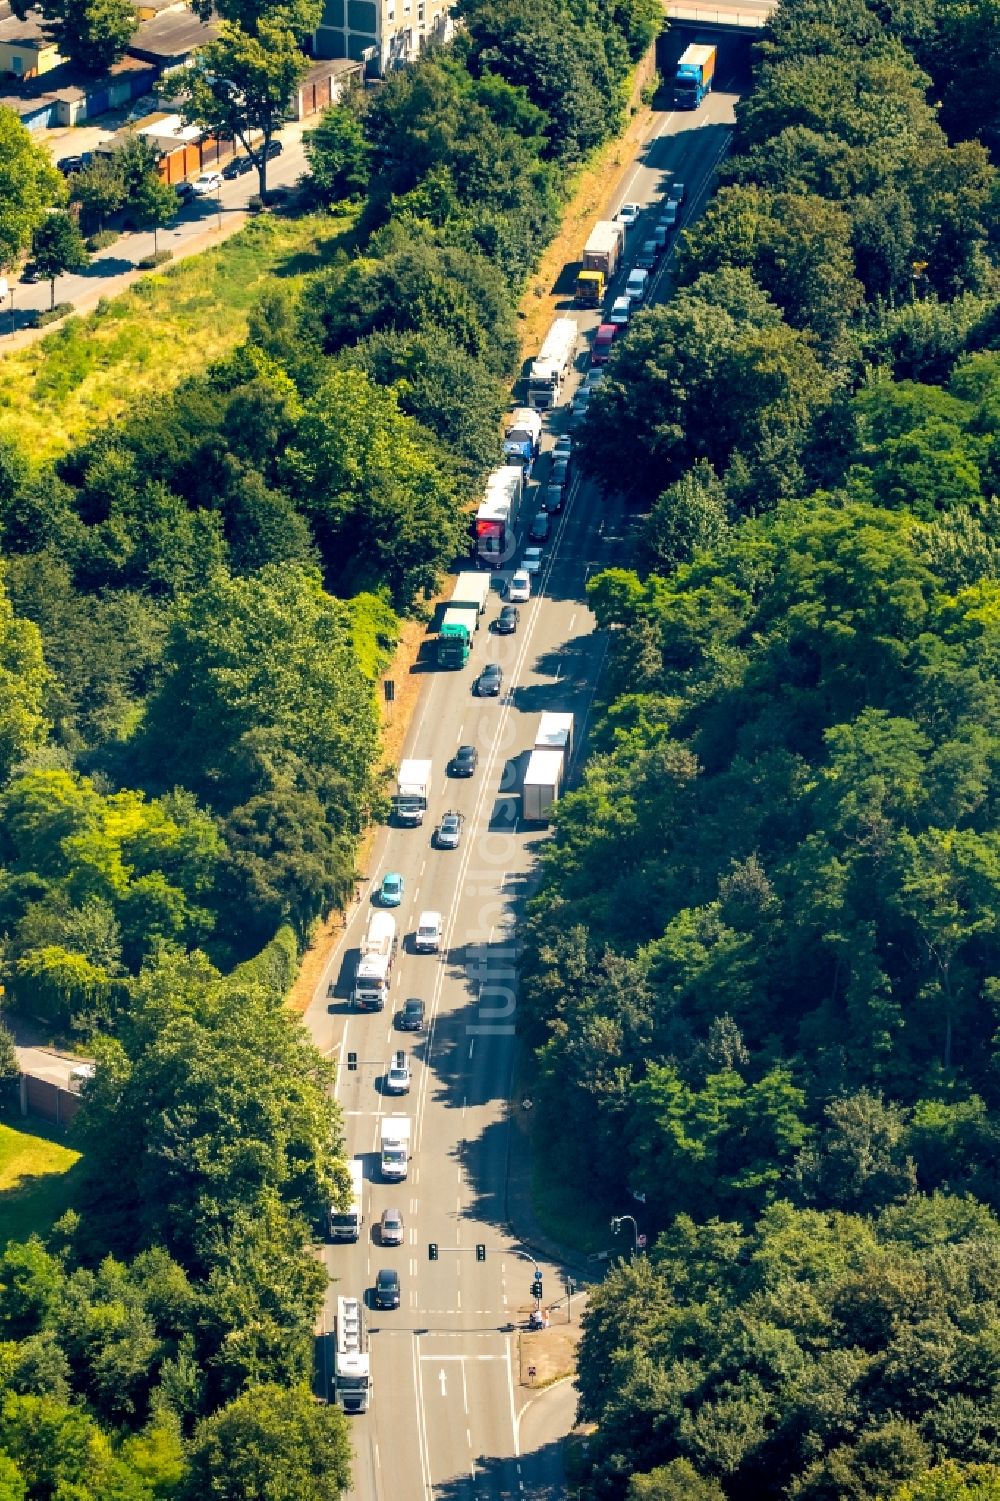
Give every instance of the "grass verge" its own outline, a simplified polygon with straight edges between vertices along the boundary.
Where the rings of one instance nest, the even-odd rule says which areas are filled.
[[[43,1235],[71,1204],[74,1192],[80,1153],[64,1145],[58,1129],[33,1120],[31,1131],[0,1124],[0,1247],[10,1240],[24,1240],[34,1231]]]
[[[326,262],[353,229],[352,217],[308,216],[296,219],[266,216],[253,220],[224,243],[142,279],[119,296],[101,303],[91,315],[71,318],[53,334],[4,359],[0,381],[0,436],[11,440],[36,463],[59,455],[91,429],[116,419],[143,394],[164,392],[228,353],[245,337],[249,312],[268,278],[276,277],[291,285]]]

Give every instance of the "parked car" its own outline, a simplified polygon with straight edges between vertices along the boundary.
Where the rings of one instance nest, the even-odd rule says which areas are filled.
[[[404,888],[404,881],[401,873],[389,872],[383,876],[379,891],[379,903],[385,907],[396,907],[402,903]]]
[[[385,1089],[388,1094],[395,1095],[401,1095],[409,1092],[411,1084],[411,1078],[409,1065],[405,1052],[399,1050],[394,1053],[385,1076]]]
[[[541,503],[544,511],[549,514],[558,514],[563,508],[565,500],[565,491],[561,485],[549,484],[541,491]]]
[[[507,599],[513,603],[525,603],[529,601],[531,596],[531,588],[530,577],[526,571],[519,569],[512,574],[507,587]]]
[[[630,271],[626,286],[626,293],[635,305],[640,305],[644,300],[648,289],[649,274],[646,270],[638,268]]]
[[[56,163],[58,171],[66,177],[82,171],[90,164],[93,155],[90,151],[84,153],[65,156]]]
[[[174,185],[175,192],[179,201],[182,203],[190,202],[195,196],[194,187],[192,182],[188,180],[184,180]]]
[[[635,264],[638,268],[650,271],[655,267],[659,252],[659,248],[655,240],[651,239],[643,242],[636,258]]]
[[[191,190],[194,196],[199,197],[214,195],[219,191],[223,181],[222,172],[212,170],[198,175],[191,183]]]
[[[451,767],[452,774],[457,777],[470,777],[474,775],[478,765],[478,752],[475,746],[469,745],[460,745],[457,750],[452,760]]]
[[[403,1244],[404,1232],[404,1223],[401,1211],[395,1208],[387,1208],[382,1213],[379,1226],[379,1241],[384,1246],[399,1246]]]
[[[548,540],[551,530],[551,522],[548,514],[544,510],[537,513],[532,520],[529,531],[529,536],[532,541],[541,543]]]
[[[503,678],[503,672],[501,666],[497,663],[487,663],[483,668],[476,681],[475,690],[478,696],[498,696],[501,690]]]
[[[561,489],[568,489],[570,482],[572,465],[569,457],[555,459],[550,470],[549,481],[549,487],[557,487]]]
[[[464,815],[458,812],[450,810],[444,814],[436,831],[435,842],[439,849],[454,849],[459,846],[464,822]]]
[[[233,157],[223,170],[222,175],[225,180],[233,180],[254,170],[254,164],[250,157],[243,155]]]
[[[400,1280],[398,1272],[394,1269],[381,1269],[377,1272],[374,1290],[374,1306],[378,1309],[398,1309],[400,1305]]]
[[[607,321],[619,327],[626,327],[631,316],[632,304],[630,298],[624,294],[615,298],[610,312]]]
[[[282,154],[283,148],[283,143],[277,139],[273,139],[267,143],[264,154],[266,160],[271,160]]]
[[[515,605],[503,605],[495,623],[495,629],[498,634],[512,634],[516,632],[519,622],[519,612]]]
[[[414,950],[419,953],[437,953],[440,948],[442,933],[442,917],[439,911],[424,911],[420,916],[416,932],[414,936]]]
[[[400,1030],[418,1032],[424,1031],[425,1009],[425,1002],[418,998],[409,998],[405,1002],[397,1016],[397,1025]]]

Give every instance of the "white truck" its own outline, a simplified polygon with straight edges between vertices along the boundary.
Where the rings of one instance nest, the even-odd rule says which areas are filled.
[[[450,608],[464,608],[475,607],[480,617],[485,613],[491,590],[491,582],[489,576],[477,572],[467,571],[459,573],[449,605]]]
[[[363,1162],[356,1158],[347,1163],[351,1181],[351,1194],[349,1206],[345,1210],[332,1205],[329,1212],[329,1225],[330,1237],[334,1242],[358,1241],[363,1220]]]
[[[380,1127],[381,1161],[381,1172],[383,1180],[387,1182],[401,1182],[407,1178],[410,1153],[411,1131],[411,1122],[409,1117],[391,1115],[382,1117]]]
[[[562,750],[536,749],[531,752],[524,778],[522,793],[522,819],[526,822],[549,823],[552,806],[558,801],[564,771]]]
[[[572,747],[574,718],[571,713],[546,712],[541,715],[534,745],[535,750],[558,750],[564,755],[564,773],[572,755]]]
[[[354,998],[355,1005],[364,1010],[382,1010],[388,997],[392,967],[397,947],[395,918],[387,911],[374,911],[371,916],[362,944],[355,977]]]
[[[538,356],[530,365],[528,380],[528,402],[533,410],[550,410],[561,403],[564,383],[572,368],[579,336],[578,324],[573,318],[559,317],[550,327]]]
[[[370,1357],[366,1344],[361,1301],[355,1297],[340,1296],[337,1300],[333,1381],[333,1402],[346,1413],[358,1413],[367,1411],[371,1400],[372,1384],[370,1369]]]
[[[431,783],[432,765],[431,760],[405,759],[400,763],[395,800],[395,810],[399,823],[408,826],[417,826],[422,823],[427,806]]]

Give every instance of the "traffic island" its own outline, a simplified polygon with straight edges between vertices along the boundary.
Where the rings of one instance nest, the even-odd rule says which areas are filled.
[[[531,1302],[518,1309],[517,1321],[521,1327],[518,1340],[519,1358],[519,1382],[522,1387],[541,1389],[575,1374],[578,1346],[582,1333],[578,1316],[583,1310],[583,1298],[575,1297],[573,1303],[573,1319],[571,1323],[564,1303],[548,1309],[549,1323],[548,1328],[536,1331],[529,1330],[527,1326],[535,1305]]]

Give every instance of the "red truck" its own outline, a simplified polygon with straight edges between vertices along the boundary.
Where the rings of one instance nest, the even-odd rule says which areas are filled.
[[[610,323],[602,323],[597,329],[591,351],[591,366],[597,366],[605,364],[609,359],[612,347],[619,330],[618,325]]]

